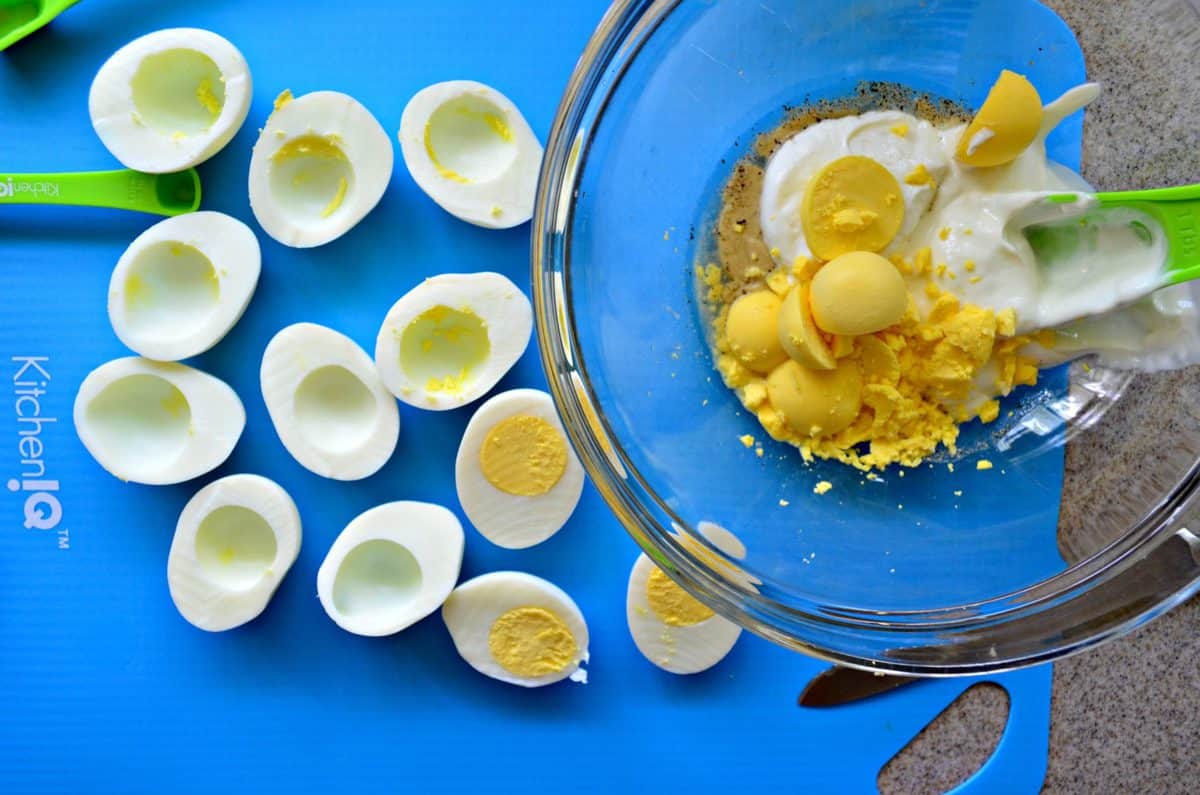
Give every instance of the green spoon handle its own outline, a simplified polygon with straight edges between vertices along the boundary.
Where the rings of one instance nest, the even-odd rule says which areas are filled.
[[[132,210],[159,215],[173,216],[198,209],[201,194],[199,177],[193,168],[176,174],[148,174],[131,170],[45,174],[0,174],[0,204],[74,205]]]
[[[1159,222],[1165,233],[1168,244],[1167,260],[1164,280],[1166,284],[1175,284],[1200,278],[1200,184],[1160,189],[1101,193],[1096,196],[1102,207],[1125,207],[1145,212]]]

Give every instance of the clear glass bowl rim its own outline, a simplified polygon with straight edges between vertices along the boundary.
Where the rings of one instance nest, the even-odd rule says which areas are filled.
[[[669,508],[638,473],[607,424],[587,378],[570,301],[570,244],[577,179],[588,157],[589,139],[628,67],[665,18],[686,0],[616,0],[605,14],[576,65],[553,122],[542,167],[532,225],[531,283],[539,350],[553,399],[584,467],[610,509],[640,547],[687,590],[722,615],[776,643],[831,662],[881,672],[932,676],[975,675],[1019,668],[1075,653],[1128,633],[1200,591],[1200,539],[1178,524],[1181,516],[1195,513],[1200,503],[1200,461],[1138,522],[1105,548],[1052,577],[1028,587],[973,604],[904,613],[856,610],[797,599],[798,607],[784,606],[722,576],[679,542],[673,532],[682,527],[695,538],[701,537]],[[1164,554],[1191,559],[1163,575]],[[1169,550],[1173,538],[1185,542]]]

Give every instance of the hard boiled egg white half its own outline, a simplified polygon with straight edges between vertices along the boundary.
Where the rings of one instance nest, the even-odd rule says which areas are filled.
[[[403,402],[428,410],[449,410],[470,403],[489,391],[514,365],[527,347],[532,331],[532,311],[529,301],[516,285],[501,274],[486,272],[469,274],[445,274],[428,278],[399,299],[388,312],[378,335],[374,359],[385,386]]]
[[[525,687],[544,686],[567,678],[586,683],[586,673],[579,666],[588,660],[588,630],[582,614],[572,599],[552,583],[529,574],[512,571],[501,571],[482,575],[464,583],[454,590],[442,608],[442,615],[456,648],[465,661],[479,672],[504,682]]]
[[[287,327],[275,335],[264,352],[260,373],[262,393],[275,430],[288,452],[304,467],[321,476],[344,481],[362,479],[377,472],[391,456],[399,439],[400,419],[395,399],[384,387],[370,357],[351,339],[327,327],[301,322]]]
[[[285,490],[272,481],[256,475],[238,474],[211,483],[192,496],[179,517],[168,558],[167,573],[170,595],[181,615],[192,625],[207,631],[222,631],[245,624],[261,614],[297,557],[301,541],[301,522],[296,506]]]
[[[741,633],[740,627],[719,616],[685,591],[643,554],[639,556],[632,570],[627,591],[626,617],[631,634],[638,649],[651,663],[671,673],[690,674],[707,670],[722,660],[731,650]]]
[[[444,603],[459,577],[464,545],[464,536],[461,525],[453,513],[444,507],[426,503],[401,501],[378,506],[358,516],[338,536],[318,571],[317,583],[319,600],[331,619],[348,632],[368,636],[390,635],[403,630],[431,613]]]
[[[405,164],[419,187],[446,211],[469,223],[488,228],[510,228],[531,219],[543,149],[521,112],[504,94],[482,83],[461,80],[438,83],[424,88],[411,99],[403,111],[398,135]]]
[[[218,153],[233,137],[246,119],[253,89],[248,65],[239,50],[221,36],[203,29],[177,28],[153,32],[126,44],[108,59],[95,76],[89,94],[89,112],[92,124],[104,145],[125,167],[149,173],[177,172],[195,165]]]
[[[462,437],[456,460],[456,488],[463,510],[481,534],[499,546],[511,549],[527,548],[547,540],[565,524],[579,502],[584,480],[583,470],[567,440],[550,395],[539,390],[519,389],[497,394],[481,405],[473,415]]]
[[[390,139],[375,117],[361,104],[347,94],[322,90],[293,98],[287,90],[276,100],[275,107],[254,147],[249,172],[249,198],[254,215],[267,234],[284,245],[302,248],[319,246],[340,237],[361,221],[379,203],[391,178],[394,156]]]
[[[74,423],[80,440],[99,465],[121,480],[150,485],[162,485],[184,482],[213,470],[229,457],[245,426],[245,410],[237,395],[224,381],[185,365],[155,362],[132,356],[111,361],[90,372],[79,388],[74,405]]]
[[[206,351],[222,339],[242,315],[255,290],[261,269],[261,251],[254,233],[243,222],[222,213],[202,211],[190,213],[158,222],[136,238],[119,260],[111,276],[108,298],[108,313],[115,333],[126,346],[146,358],[163,361],[182,360]]]

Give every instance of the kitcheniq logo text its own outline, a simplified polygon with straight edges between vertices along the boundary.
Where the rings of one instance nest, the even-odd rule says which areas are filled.
[[[43,431],[49,426],[58,422],[58,418],[47,414],[44,409],[44,401],[52,381],[49,356],[11,356],[10,361],[12,368],[12,394],[16,425],[16,450],[19,462],[19,473],[7,481],[6,487],[11,492],[20,494],[23,498],[22,520],[24,528],[32,530],[58,530],[60,548],[67,548],[67,533],[60,527],[63,517],[63,510],[59,497],[59,482],[47,471],[45,442]]]
[[[5,198],[28,194],[53,198],[59,197],[59,184],[54,182],[15,180],[11,177],[0,179],[0,198]]]

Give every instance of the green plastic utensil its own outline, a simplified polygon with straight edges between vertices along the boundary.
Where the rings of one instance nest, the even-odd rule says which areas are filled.
[[[170,174],[148,174],[131,170],[50,174],[0,174],[0,204],[28,204],[90,206],[132,210],[158,215],[173,216],[195,211],[200,206],[201,188],[199,176],[194,168]]]
[[[4,50],[14,43],[43,27],[68,8],[76,4],[80,0],[0,0],[0,51]]]
[[[1137,236],[1149,243],[1155,235],[1146,222],[1157,225],[1166,240],[1166,252],[1161,281],[1154,289],[1200,278],[1200,184],[1161,189],[1100,193],[1093,195],[1098,206],[1071,222],[1045,223],[1028,227],[1024,233],[1040,259],[1049,263],[1066,258],[1084,239],[1089,229],[1109,223],[1129,224]],[[1086,199],[1087,194],[1063,193],[1047,197],[1047,201],[1056,205],[1070,205]],[[1114,213],[1115,210],[1135,211],[1131,213]]]

